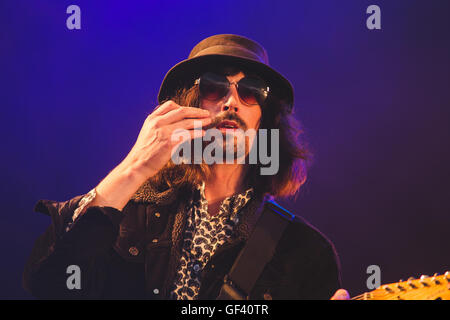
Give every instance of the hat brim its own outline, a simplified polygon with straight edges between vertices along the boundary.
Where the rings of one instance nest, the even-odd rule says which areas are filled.
[[[224,63],[239,66],[245,69],[256,73],[262,78],[267,81],[270,88],[270,92],[283,102],[286,107],[288,112],[292,111],[294,99],[292,84],[286,78],[276,71],[265,64],[254,60],[229,55],[213,54],[196,57],[181,61],[169,70],[165,76],[161,85],[158,95],[158,103],[161,103],[171,98],[175,95],[176,91],[184,86],[191,80],[194,85],[194,80],[210,68],[220,63]]]

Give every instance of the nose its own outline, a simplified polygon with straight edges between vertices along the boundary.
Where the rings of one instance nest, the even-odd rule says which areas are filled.
[[[221,111],[231,111],[237,113],[239,109],[239,103],[240,103],[236,85],[235,83],[231,83],[230,86],[227,96],[225,98],[223,106]]]

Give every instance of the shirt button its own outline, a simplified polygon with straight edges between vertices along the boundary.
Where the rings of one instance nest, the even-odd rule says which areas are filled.
[[[157,288],[156,287],[153,291],[153,292],[155,295],[159,294],[159,289]]]
[[[139,250],[135,247],[134,246],[129,248],[129,253],[134,256],[137,256],[139,254]]]
[[[199,272],[200,268],[201,269],[199,264],[194,264],[193,267],[194,272]]]
[[[161,215],[159,212],[156,212],[155,215],[158,219]]]
[[[158,241],[158,239],[156,238],[152,240],[153,243],[157,243]]]

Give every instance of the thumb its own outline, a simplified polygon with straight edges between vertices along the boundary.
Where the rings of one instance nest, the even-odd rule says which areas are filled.
[[[332,300],[349,300],[350,298],[350,296],[348,292],[344,289],[340,289],[336,291],[336,292],[331,299]]]

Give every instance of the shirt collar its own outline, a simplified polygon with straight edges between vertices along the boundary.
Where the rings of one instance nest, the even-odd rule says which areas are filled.
[[[232,195],[224,199],[221,204],[220,209],[220,216],[224,213],[228,215],[234,216],[243,207],[244,207],[251,198],[254,192],[252,186],[243,192]],[[205,183],[204,181],[196,187],[196,197],[197,201],[194,201],[194,205],[200,206],[202,202],[206,203],[207,201],[205,195]]]

